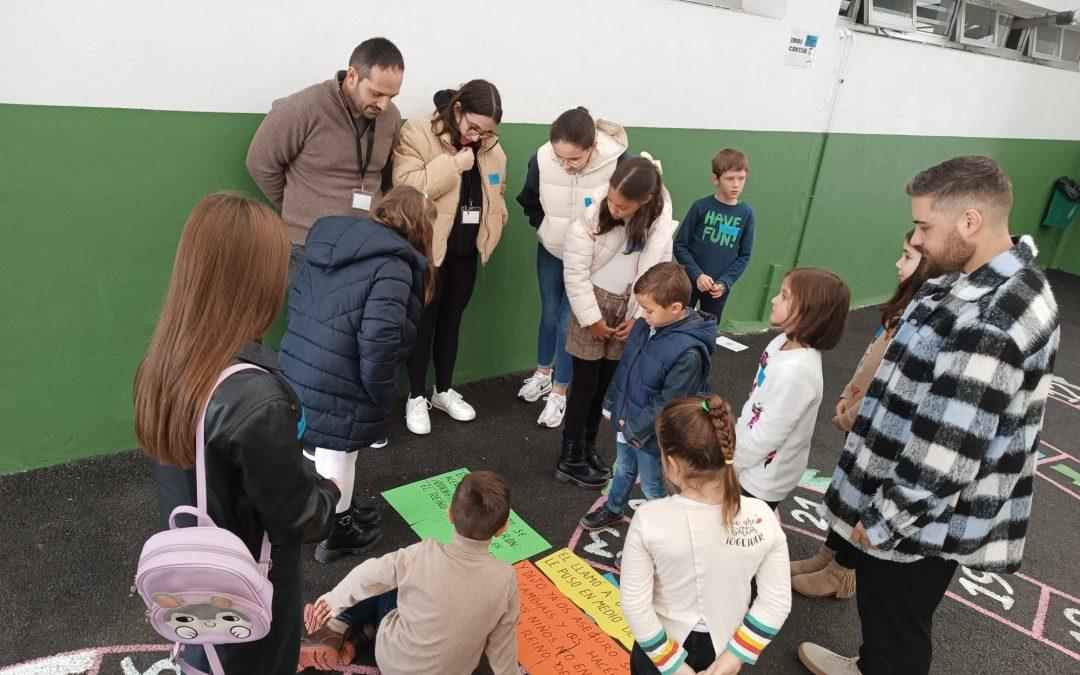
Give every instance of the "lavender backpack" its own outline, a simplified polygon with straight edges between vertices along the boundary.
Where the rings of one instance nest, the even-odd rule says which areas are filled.
[[[270,543],[264,531],[259,560],[255,561],[246,545],[232,532],[216,526],[206,512],[205,420],[209,397],[199,416],[196,437],[197,508],[179,505],[169,516],[169,530],[152,535],[144,545],[139,559],[134,588],[146,603],[148,621],[161,636],[176,642],[172,656],[185,674],[207,675],[179,658],[181,644],[203,644],[213,674],[224,675],[220,661],[212,645],[249,642],[263,638],[270,630],[273,587],[266,577],[270,564]],[[220,375],[211,391],[211,395],[224,380],[240,370],[264,370],[248,363],[229,367]],[[176,527],[176,517],[181,514],[195,516],[196,527]]]

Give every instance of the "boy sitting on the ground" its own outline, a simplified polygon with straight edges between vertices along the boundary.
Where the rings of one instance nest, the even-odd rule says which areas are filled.
[[[448,513],[456,532],[448,545],[429,539],[358,565],[331,591],[323,595],[304,613],[310,635],[302,643],[300,666],[334,670],[355,657],[356,644],[346,640],[348,632],[375,640],[375,660],[384,675],[440,672],[449,675],[472,673],[484,652],[495,675],[518,675],[515,629],[519,614],[518,593],[514,568],[487,552],[492,538],[505,531],[510,508],[510,488],[497,474],[483,470],[466,475],[455,490]]]

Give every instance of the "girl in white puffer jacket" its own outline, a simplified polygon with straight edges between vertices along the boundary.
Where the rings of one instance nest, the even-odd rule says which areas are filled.
[[[561,454],[555,474],[558,479],[593,488],[605,485],[610,473],[595,450],[605,393],[618,365],[623,345],[641,311],[631,291],[638,278],[654,265],[671,260],[676,222],[672,218],[670,197],[661,180],[659,164],[643,152],[643,157],[629,159],[619,164],[608,183],[595,191],[584,218],[569,225],[564,250],[564,281],[572,312],[566,347],[574,360],[574,370],[565,419]]]

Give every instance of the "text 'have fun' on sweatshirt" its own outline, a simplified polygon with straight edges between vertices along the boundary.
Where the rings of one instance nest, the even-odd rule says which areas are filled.
[[[806,468],[812,437],[823,392],[821,352],[811,348],[781,350],[789,338],[782,332],[769,343],[759,362],[749,399],[745,403],[736,425],[736,448],[734,463],[742,488],[757,498],[771,502],[780,501],[796,486]]]
[[[729,289],[733,286],[747,266],[750,260],[755,228],[755,216],[750,206],[741,200],[735,205],[728,205],[718,200],[714,194],[695,201],[690,208],[676,235],[674,243],[674,254],[679,263],[684,266],[693,284],[701,274],[706,274]]]

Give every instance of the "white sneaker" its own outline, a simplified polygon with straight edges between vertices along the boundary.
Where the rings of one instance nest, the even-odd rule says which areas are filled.
[[[455,420],[464,422],[473,420],[476,416],[476,412],[474,408],[463,400],[460,394],[451,388],[442,393],[434,390],[430,406],[447,413]]]
[[[409,398],[406,405],[406,420],[408,430],[415,434],[424,435],[430,433],[431,429],[430,417],[428,412],[432,405],[427,399],[422,397]]]
[[[815,675],[859,675],[860,671],[857,665],[858,658],[844,657],[813,643],[805,642],[798,646],[798,656],[803,665]]]
[[[551,375],[546,375],[537,370],[534,374],[524,381],[524,385],[520,388],[517,396],[522,399],[528,402],[535,402],[542,396],[550,392],[552,387],[552,380]]]
[[[368,446],[373,449],[380,449],[385,448],[388,444],[388,438],[385,437],[372,443]]]
[[[552,428],[557,428],[561,423],[565,414],[567,397],[564,395],[552,393],[545,397],[546,404],[544,409],[537,421],[538,425],[545,426]]]

